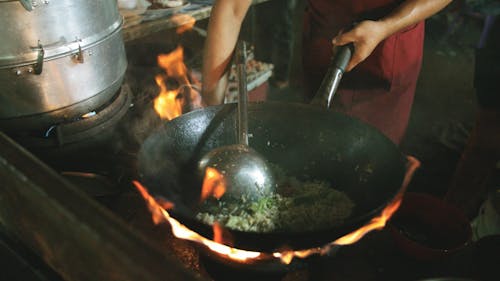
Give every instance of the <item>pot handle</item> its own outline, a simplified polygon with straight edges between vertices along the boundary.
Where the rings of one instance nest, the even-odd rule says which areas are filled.
[[[311,104],[320,106],[329,109],[331,106],[332,101],[340,82],[346,67],[350,60],[354,51],[354,45],[351,43],[345,45],[333,48],[334,55],[332,58],[326,74],[323,79],[321,84],[312,101]]]
[[[19,0],[19,1],[24,8],[28,11],[32,11],[33,9],[33,7],[32,0]]]

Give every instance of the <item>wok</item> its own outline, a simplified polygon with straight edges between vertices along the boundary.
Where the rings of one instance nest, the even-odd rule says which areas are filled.
[[[265,102],[263,103],[250,103],[248,124],[251,135],[249,145],[263,155],[270,161],[280,166],[293,176],[301,180],[313,179],[329,181],[335,189],[343,191],[354,201],[355,205],[352,215],[341,224],[307,232],[285,232],[259,233],[228,230],[232,237],[231,247],[264,252],[273,252],[285,247],[297,250],[313,248],[333,241],[357,229],[379,214],[400,190],[405,174],[406,158],[391,141],[374,128],[354,118],[310,105],[279,102]],[[216,147],[233,144],[237,141],[237,104],[225,104],[208,107],[187,113],[164,124],[144,141],[138,156],[138,164],[140,179],[153,196],[162,198],[172,202],[176,207],[168,213],[185,225],[210,240],[213,236],[212,226],[202,223],[195,218],[196,210],[199,200],[201,185],[196,176],[196,164],[201,156]]]

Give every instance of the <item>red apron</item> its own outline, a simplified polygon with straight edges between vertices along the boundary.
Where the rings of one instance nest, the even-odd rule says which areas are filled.
[[[408,122],[419,72],[421,67],[424,35],[424,23],[421,22],[389,37],[378,45],[370,56],[351,71],[345,74],[334,99],[332,107],[336,110],[357,118],[376,127],[398,145],[404,135]],[[304,21],[303,42],[303,61],[306,92],[306,101],[310,100],[318,88],[325,73],[332,55],[331,51],[332,47],[331,40],[339,31],[353,22],[368,19],[376,20],[387,14],[399,4],[395,1],[381,0],[308,0]]]

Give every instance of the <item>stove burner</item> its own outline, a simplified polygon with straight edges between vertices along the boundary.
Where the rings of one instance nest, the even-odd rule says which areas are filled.
[[[255,280],[270,281],[288,280],[289,278],[285,279],[285,276],[300,272],[307,271],[309,267],[309,261],[315,259],[313,258],[299,259],[299,258],[294,259],[290,264],[284,264],[277,260],[270,260],[260,261],[253,263],[245,263],[234,261],[219,255],[199,245],[198,249],[200,254],[200,261],[208,275],[209,275],[216,281],[236,280],[247,281]]]
[[[209,276],[213,278],[216,281],[229,281],[231,280],[248,281],[258,280],[263,281],[279,281],[283,279],[287,272],[268,272],[257,270],[247,269],[243,268],[239,269],[230,267],[223,265],[212,259],[205,256],[200,256],[200,260],[205,269]]]
[[[22,145],[33,150],[46,149],[59,149],[69,146],[76,146],[88,142],[95,142],[98,140],[105,140],[111,131],[127,112],[131,102],[132,95],[127,84],[123,84],[119,91],[115,95],[112,99],[103,105],[80,116],[75,117],[61,123],[52,125],[44,129],[25,131],[13,131],[7,132],[10,136]]]

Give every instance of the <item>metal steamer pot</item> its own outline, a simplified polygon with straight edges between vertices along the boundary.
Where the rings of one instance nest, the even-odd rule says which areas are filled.
[[[0,0],[0,23],[3,27],[0,33],[2,40],[0,47],[0,108],[0,128],[7,131],[39,128],[62,122],[89,112],[108,102],[118,91],[122,83],[127,65],[125,49],[121,34],[122,18],[114,0],[91,1],[59,0],[8,1]]]

